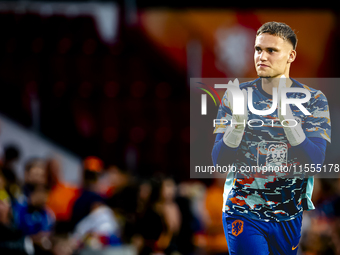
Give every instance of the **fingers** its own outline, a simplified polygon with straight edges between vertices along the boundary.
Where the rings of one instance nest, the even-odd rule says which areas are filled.
[[[286,87],[286,79],[285,75],[283,75],[279,78],[280,80],[279,79],[278,94],[278,114],[281,121],[282,116],[281,111],[281,89]]]
[[[233,101],[232,93],[229,88],[228,90],[227,88],[227,95],[228,105],[232,112],[233,112],[233,107],[232,109]],[[233,85],[233,82],[230,80],[228,83],[228,85]]]
[[[239,87],[239,80],[236,78],[233,83],[233,85]]]
[[[247,102],[248,102],[247,98],[248,98],[247,92],[244,88],[244,90],[242,90],[243,95],[245,99],[244,102],[245,115],[243,116],[247,123],[248,117],[248,109]]]
[[[282,75],[280,78],[279,85],[279,89],[287,87],[286,86],[286,80],[287,80],[285,76],[286,75]]]
[[[227,95],[228,105],[232,112],[233,112],[233,95],[231,91],[231,89],[227,89]],[[228,85],[239,88],[239,80],[236,78],[234,81],[230,80],[229,81],[227,85]]]

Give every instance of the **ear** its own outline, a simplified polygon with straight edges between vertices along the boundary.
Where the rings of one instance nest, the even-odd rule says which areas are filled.
[[[294,50],[292,50],[289,55],[288,61],[286,62],[291,63],[295,60],[296,56],[296,51]]]

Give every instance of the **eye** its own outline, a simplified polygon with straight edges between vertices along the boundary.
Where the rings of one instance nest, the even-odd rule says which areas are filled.
[[[261,52],[261,48],[259,47],[255,47],[255,51],[260,52]]]
[[[275,50],[271,48],[270,49],[269,47],[268,52],[271,53],[275,52]]]

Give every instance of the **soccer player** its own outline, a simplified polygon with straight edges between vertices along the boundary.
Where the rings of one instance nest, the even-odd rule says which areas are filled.
[[[305,115],[298,106],[293,104],[288,106],[286,116],[282,112],[279,99],[278,106],[272,114],[266,115],[255,114],[246,107],[248,113],[243,115],[234,114],[229,89],[226,91],[219,109],[217,119],[229,120],[228,125],[217,125],[214,131],[216,138],[212,153],[213,165],[233,164],[238,171],[229,171],[226,179],[223,197],[223,224],[230,254],[244,255],[255,254],[262,255],[273,254],[288,255],[297,253],[297,249],[301,235],[302,211],[314,209],[311,197],[315,172],[293,172],[293,167],[289,173],[280,172],[276,173],[255,172],[249,173],[240,170],[248,166],[260,166],[260,171],[265,166],[298,166],[303,166],[307,164],[323,164],[327,144],[330,140],[331,127],[327,100],[323,93],[307,86],[289,77],[289,71],[292,63],[296,57],[297,38],[293,30],[286,24],[277,22],[268,22],[260,27],[256,34],[254,58],[258,79],[240,84],[239,88],[243,91],[248,91],[252,88],[253,107],[258,110],[270,109],[273,103],[273,91],[280,90],[284,88],[302,88],[308,90],[311,96],[309,101],[302,104],[312,115]],[[286,98],[304,98],[304,94],[295,92],[286,94]],[[230,125],[231,121],[236,125]]]

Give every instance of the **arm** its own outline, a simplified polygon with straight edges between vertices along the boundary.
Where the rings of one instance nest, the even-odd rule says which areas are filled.
[[[215,143],[212,152],[212,158],[213,164],[216,168],[216,164],[223,165],[228,165],[232,164],[236,156],[238,148],[232,148],[228,146],[224,143],[223,139],[224,133],[220,133],[216,135]]]
[[[233,110],[231,102],[232,100],[232,96],[231,91],[227,90],[223,98],[222,103],[220,106],[218,114],[217,119],[226,119],[231,122],[227,125],[219,125],[224,127],[215,128],[214,133],[217,133],[213,149],[212,154],[213,165],[216,166],[217,164],[222,165],[229,165],[233,163],[233,159],[235,159],[237,151],[243,137],[244,132],[247,121],[248,113],[246,113],[243,115],[239,115],[233,114]],[[229,81],[228,85],[239,87],[239,83],[237,79],[235,79],[234,82]],[[247,107],[244,108],[247,109]]]
[[[292,146],[291,148],[291,152],[293,155],[297,155],[299,160],[300,165],[311,164],[315,164],[315,165],[319,164],[322,165],[325,159],[325,155],[327,142],[324,139],[315,137],[310,137],[312,138],[307,138],[300,144],[296,146]],[[317,172],[307,172],[309,176],[317,174]]]
[[[305,124],[298,123],[295,127],[290,127],[284,126],[283,128],[286,135],[287,139],[291,145],[291,154],[297,156],[299,163],[303,166],[306,164],[318,164],[322,165],[325,159],[325,156],[327,141],[330,142],[330,122],[328,105],[326,97],[319,91],[315,96],[311,98],[309,109],[312,114],[305,119]],[[287,111],[286,115],[281,115],[281,105],[279,99],[278,110],[278,116],[281,122],[285,121],[289,123],[288,119],[294,119],[294,116],[290,107],[287,107]],[[285,78],[283,75],[280,82],[279,90],[285,86]],[[306,172],[307,176],[314,175],[318,172]]]

